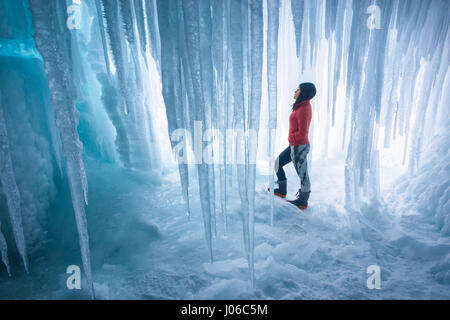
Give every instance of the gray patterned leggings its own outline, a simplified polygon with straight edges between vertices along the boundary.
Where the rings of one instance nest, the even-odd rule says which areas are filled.
[[[275,170],[279,181],[286,181],[286,176],[283,167],[292,161],[298,175],[300,179],[302,192],[309,192],[311,187],[307,168],[307,155],[310,150],[310,144],[304,145],[287,147],[279,156],[275,161]]]
[[[310,192],[311,184],[310,186],[310,181],[308,173],[307,164],[307,156],[310,150],[310,144],[295,146],[291,146],[291,158],[297,173],[300,179],[301,185],[301,192]]]

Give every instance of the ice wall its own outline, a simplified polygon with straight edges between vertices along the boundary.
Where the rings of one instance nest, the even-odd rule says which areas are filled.
[[[370,29],[365,25],[367,16],[365,13],[373,2],[355,1],[352,6],[353,14],[349,48],[347,75],[347,88],[346,97],[350,101],[349,138],[346,166],[346,190],[348,206],[358,209],[362,191],[369,197],[377,196],[379,173],[378,137],[379,131],[384,129],[384,144],[388,147],[392,136],[400,135],[405,137],[404,150],[404,157],[409,156],[409,169],[414,173],[420,160],[423,142],[432,137],[443,126],[430,126],[436,114],[445,110],[446,101],[442,99],[442,87],[448,74],[449,58],[449,14],[448,2],[442,1],[421,2],[417,1],[381,1],[371,10],[380,10],[381,17],[380,25]],[[416,82],[422,73],[423,77],[420,82]],[[389,38],[396,35],[396,42]]]
[[[449,131],[448,127],[432,138],[434,139],[423,149],[423,163],[417,173],[413,176],[407,175],[403,176],[396,181],[395,192],[388,197],[389,200],[396,204],[400,212],[405,213],[409,213],[415,211],[428,217],[435,222],[436,226],[443,236],[450,236],[450,217],[448,213],[450,209],[450,191],[449,170],[450,152],[448,135]]]
[[[0,157],[1,183],[4,194],[5,193],[7,202],[9,215],[16,245],[21,256],[26,270],[28,271],[28,260],[23,228],[21,208],[21,199],[15,178],[14,171],[12,164],[7,131],[2,109],[0,109]],[[2,258],[9,271],[7,254],[5,254],[6,246],[3,235],[1,235],[2,239]]]
[[[0,195],[0,209],[1,231],[8,244],[8,254],[13,262],[18,252],[26,266],[27,253],[32,255],[41,247],[46,237],[46,228],[47,210],[56,193],[58,184],[61,179],[61,152],[54,121],[54,114],[49,95],[48,83],[40,56],[34,45],[31,16],[27,3],[19,1],[0,1],[0,18],[2,22],[0,29],[0,102],[2,117],[2,166],[1,173],[2,185]]]

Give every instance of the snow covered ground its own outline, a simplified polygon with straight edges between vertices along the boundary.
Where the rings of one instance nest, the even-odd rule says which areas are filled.
[[[381,1],[374,6],[372,0],[306,1],[198,1],[194,0],[98,1],[0,0],[0,237],[0,299],[89,299],[92,284],[98,299],[225,298],[295,299],[300,298],[341,299],[450,298],[450,158],[449,149],[450,28],[447,1]],[[269,144],[276,149],[285,147],[292,94],[300,82],[313,81],[319,90],[312,103],[313,117],[309,138],[312,143],[312,191],[310,208],[305,213],[276,198],[274,222],[271,226],[267,176],[253,177],[249,162],[228,187],[228,229],[226,233],[216,198],[217,233],[212,242],[214,263],[209,263],[209,236],[211,194],[222,195],[220,174],[213,176],[207,165],[189,174],[170,160],[179,128],[199,138],[186,144],[203,147],[212,128],[222,131],[259,128],[259,144],[234,145],[250,159],[256,152],[259,164],[268,162]],[[256,180],[254,253],[255,287],[249,287],[249,268],[243,243],[252,251],[252,202],[242,211],[240,194],[252,196]],[[67,266],[81,266],[83,282],[81,291],[67,289]],[[367,289],[367,267],[377,265],[381,271],[381,290]],[[181,190],[189,185],[191,218],[188,222]],[[288,170],[290,198],[297,190],[297,176],[290,165]],[[203,129],[196,135],[195,124],[200,122]],[[3,264],[10,265],[11,278]]]
[[[176,172],[168,174],[165,182],[160,185],[152,185],[142,176],[112,165],[108,166],[88,159],[88,175],[93,182],[90,186],[91,205],[86,206],[90,233],[93,274],[96,298],[101,299],[434,299],[450,299],[450,239],[442,236],[431,218],[404,208],[400,211],[387,203],[373,203],[362,208],[361,213],[351,212],[344,208],[343,163],[331,160],[314,163],[311,178],[313,185],[309,210],[302,212],[282,199],[276,199],[274,225],[270,226],[270,205],[266,177],[257,177],[255,232],[255,288],[251,288],[248,282],[248,264],[244,254],[240,213],[240,202],[238,194],[230,195],[228,230],[225,234],[222,217],[217,212],[217,236],[213,240],[214,263],[210,264],[203,234],[203,225],[198,197],[192,197],[192,215],[189,222],[186,217]],[[59,219],[55,229],[49,231],[49,243],[31,258],[31,273],[27,275],[16,266],[14,277],[9,278],[4,271],[0,275],[0,297],[18,299],[89,299],[87,291],[67,290],[66,283],[68,276],[65,272],[68,265],[81,263],[76,240],[76,229],[67,199],[58,199],[52,210],[53,219]],[[366,283],[369,276],[365,271],[369,265],[378,265],[381,270],[381,289],[368,290]],[[292,166],[287,165],[289,196],[294,197],[298,181]],[[197,193],[195,184],[190,193]]]

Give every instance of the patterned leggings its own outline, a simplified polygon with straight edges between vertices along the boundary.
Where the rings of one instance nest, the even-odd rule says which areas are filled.
[[[286,176],[283,167],[287,164],[293,161],[294,166],[298,175],[300,179],[302,192],[309,192],[311,187],[307,167],[307,155],[310,150],[310,144],[304,145],[287,147],[279,156],[275,161],[275,169],[278,179],[278,181],[282,181],[286,180]]]

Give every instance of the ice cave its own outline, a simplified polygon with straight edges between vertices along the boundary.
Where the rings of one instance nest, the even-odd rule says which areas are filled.
[[[338,299],[450,299],[450,2],[444,0],[0,0],[0,299]],[[312,118],[309,132],[310,150],[307,156],[311,190],[308,208],[303,211],[268,191],[276,187],[275,159],[287,146],[294,91],[304,82],[314,83],[318,94],[311,100]],[[294,199],[300,180],[293,165],[286,165],[287,199]]]

